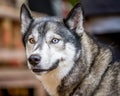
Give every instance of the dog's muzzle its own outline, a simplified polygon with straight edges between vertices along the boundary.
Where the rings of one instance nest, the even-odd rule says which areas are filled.
[[[42,69],[38,67],[37,69],[37,67],[33,67],[32,70],[33,72],[37,73],[44,72],[48,72],[53,70],[57,68],[59,64],[59,60],[57,60],[50,68],[46,69]]]
[[[59,64],[59,60],[58,60],[55,62],[53,64],[50,68],[46,69],[42,69],[39,65],[39,67],[36,65],[40,64],[41,58],[39,55],[35,54],[33,55],[31,55],[28,59],[29,62],[32,67],[31,68],[32,71],[36,73],[45,72],[45,71],[48,72],[57,68]]]

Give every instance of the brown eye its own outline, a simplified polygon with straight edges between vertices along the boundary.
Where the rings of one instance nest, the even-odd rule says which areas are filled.
[[[37,42],[33,39],[35,38],[30,38],[29,41],[31,44],[35,44]]]

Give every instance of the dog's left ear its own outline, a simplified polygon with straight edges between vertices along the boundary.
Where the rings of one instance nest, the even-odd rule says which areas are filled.
[[[80,3],[76,4],[75,6],[68,15],[67,18],[64,19],[64,23],[66,24],[69,29],[74,30],[75,30],[75,31],[78,35],[82,35],[80,34],[84,32],[83,23],[83,14]]]
[[[21,23],[22,31],[21,29],[22,33],[23,35],[27,30],[30,24],[33,19],[29,10],[25,4],[24,3],[21,7],[20,19]]]

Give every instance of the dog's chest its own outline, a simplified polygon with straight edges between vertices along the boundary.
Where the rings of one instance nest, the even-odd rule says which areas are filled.
[[[37,75],[38,78],[42,83],[45,89],[45,91],[46,89],[48,93],[53,96],[60,96],[58,94],[58,90],[57,90],[59,85],[60,85],[62,80],[69,72],[73,66],[73,62],[66,62],[68,63],[64,63],[64,68],[63,66],[56,69],[52,71],[47,74],[43,74],[42,76]],[[65,64],[69,64],[69,66],[67,65]]]
[[[42,76],[41,77],[37,76],[42,83],[45,89],[45,91],[46,89],[48,93],[53,96],[59,96],[57,92],[57,88],[60,84],[60,80],[61,82],[59,75],[55,72],[51,72],[48,74],[46,74]]]

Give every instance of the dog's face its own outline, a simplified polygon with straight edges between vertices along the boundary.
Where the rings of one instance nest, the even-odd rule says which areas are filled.
[[[72,20],[76,17],[72,17],[72,19],[70,17],[66,18],[66,20],[62,20],[61,18],[53,17],[44,17],[33,19],[29,11],[24,4],[21,9],[21,18],[22,28],[23,40],[25,47],[27,56],[27,60],[29,68],[34,72],[38,74],[45,73],[47,73],[53,70],[58,69],[65,67],[72,67],[74,63],[78,58],[80,54],[80,44],[79,39],[80,39],[77,33],[73,31],[77,31],[75,29],[77,22],[75,25],[75,19],[74,22]],[[70,20],[67,20],[68,18]]]

